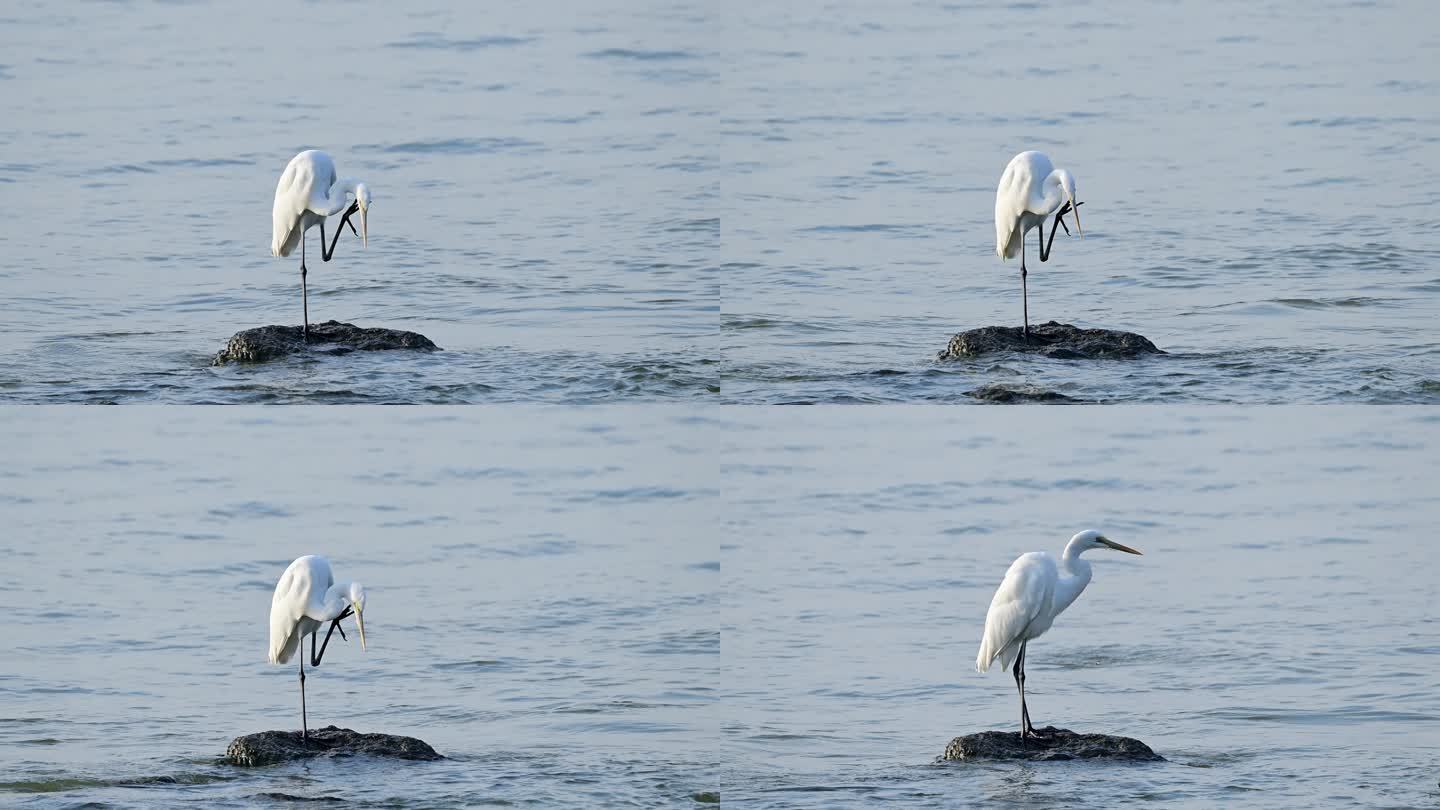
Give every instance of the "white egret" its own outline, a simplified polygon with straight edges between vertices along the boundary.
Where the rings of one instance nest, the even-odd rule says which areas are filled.
[[[1080,236],[1084,239],[1077,207],[1084,204],[1075,201],[1076,191],[1074,177],[1065,169],[1054,169],[1047,155],[1037,151],[1025,151],[1012,158],[1002,174],[997,190],[995,208],[996,252],[1005,261],[1019,254],[1022,260],[1021,270],[1024,335],[1028,340],[1028,292],[1026,288],[1027,272],[1024,251],[1024,238],[1032,228],[1039,227],[1040,260],[1047,263],[1055,234],[1053,224],[1049,244],[1045,241],[1043,224],[1046,217],[1055,213],[1055,223],[1069,231],[1061,217],[1073,210]]]
[[[288,566],[278,582],[273,596],[270,617],[269,663],[285,665],[296,651],[300,651],[299,677],[302,702],[302,738],[308,739],[308,724],[305,701],[305,681],[303,641],[307,635],[311,641],[311,665],[318,668],[333,631],[340,628],[340,621],[353,614],[364,651],[366,645],[363,618],[365,591],[359,582],[335,583],[328,559],[317,555],[307,555],[297,559]],[[324,643],[316,650],[316,633],[327,621],[331,624]]]
[[[984,634],[976,659],[976,669],[983,674],[998,659],[1002,669],[1014,663],[1013,672],[1021,702],[1021,739],[1037,735],[1029,717],[1024,694],[1024,666],[1027,642],[1045,633],[1056,619],[1086,588],[1092,577],[1091,565],[1079,557],[1086,551],[1101,547],[1138,555],[1140,551],[1111,541],[1094,529],[1075,534],[1066,546],[1058,562],[1047,552],[1030,552],[1022,555],[1011,565],[993,598],[986,617]]]
[[[348,178],[337,179],[334,161],[327,153],[317,150],[306,150],[296,155],[287,165],[277,185],[273,206],[272,255],[278,257],[289,256],[298,243],[301,248],[302,303],[304,314],[304,335],[308,341],[308,294],[306,279],[304,233],[316,224],[320,225],[322,260],[329,263],[344,224],[356,232],[349,216],[359,211],[362,243],[368,247],[368,210],[372,199],[367,184]],[[345,214],[328,248],[325,243],[325,219],[344,210]],[[347,199],[347,195],[353,195],[353,202]]]

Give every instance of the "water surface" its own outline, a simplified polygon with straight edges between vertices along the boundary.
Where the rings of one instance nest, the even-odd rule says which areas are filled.
[[[1436,402],[1440,397],[1440,231],[1434,227],[1440,187],[1420,168],[1440,163],[1440,37],[1419,2],[1209,4],[912,2],[878,4],[840,1],[739,9],[728,19],[734,47],[722,70],[723,396],[732,402],[973,401],[969,393],[990,383],[1089,401],[1239,402]],[[1050,262],[1041,264],[1030,236],[1030,318],[1141,332],[1171,354],[1130,363],[1007,358],[937,364],[935,356],[954,332],[992,324],[1021,324],[1019,264],[996,258],[993,216],[995,186],[1011,155],[1039,148],[1077,177],[1086,238],[1058,236]]]
[[[3,525],[0,609],[8,618],[0,680],[0,804],[34,807],[256,806],[278,798],[330,799],[352,806],[694,806],[714,798],[720,639],[714,616],[719,570],[715,546],[696,528],[714,521],[715,469],[693,463],[710,445],[694,419],[661,410],[550,411],[539,421],[530,409],[392,411],[377,409],[209,412],[164,408],[117,411],[25,410],[0,422],[0,521]],[[329,555],[337,577],[367,585],[367,651],[334,637],[321,667],[307,673],[310,723],[420,736],[450,759],[439,763],[394,763],[365,758],[239,770],[216,762],[233,736],[300,725],[296,669],[266,663],[270,595],[285,565],[305,552]]]
[[[1440,421],[1425,411],[1369,407],[988,409],[963,413],[941,406],[858,410],[820,407],[797,410],[727,409],[722,455],[727,522],[721,554],[724,689],[722,791],[726,802],[756,808],[909,806],[949,807],[996,802],[1034,807],[1122,806],[1149,803],[1186,807],[1419,807],[1440,804],[1440,658],[1432,538],[1440,513]],[[1088,527],[1142,550],[1145,556],[1090,552],[1094,582],[1027,653],[1027,696],[1034,722],[1143,739],[1170,761],[1158,764],[1043,763],[1013,764],[934,763],[950,739],[963,733],[1018,727],[1018,702],[1009,673],[976,674],[973,664],[990,598],[1014,557],[1031,550],[1058,552],[1073,533]]]
[[[693,398],[718,388],[714,102],[707,91],[716,73],[703,8],[682,3],[497,6],[379,2],[246,4],[91,3],[73,7],[26,1],[0,11],[0,208],[0,285],[8,313],[0,338],[0,398],[30,402],[475,402]],[[446,350],[432,355],[367,354],[214,370],[207,363],[231,334],[248,327],[301,323],[299,258],[271,258],[271,204],[277,180],[290,157],[306,147],[329,150],[341,175],[365,179],[374,191],[368,250],[347,233],[327,265],[310,241],[310,317],[421,331]]]

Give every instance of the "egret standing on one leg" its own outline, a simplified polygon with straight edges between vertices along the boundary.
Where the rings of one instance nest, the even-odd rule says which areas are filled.
[[[269,661],[273,664],[285,664],[296,651],[300,650],[299,678],[302,701],[302,739],[308,739],[304,686],[305,682],[303,640],[307,635],[311,639],[311,667],[319,667],[331,635],[340,626],[340,621],[353,613],[363,650],[365,646],[363,615],[365,592],[360,583],[334,583],[329,560],[319,555],[307,555],[297,559],[288,566],[278,582],[273,596],[270,617]],[[317,653],[315,634],[327,622],[331,623],[326,638]]]
[[[1014,663],[1013,673],[1021,701],[1021,738],[1037,736],[1028,714],[1024,692],[1025,677],[1024,666],[1027,642],[1045,633],[1056,619],[1084,590],[1091,580],[1091,565],[1079,557],[1086,551],[1101,547],[1138,555],[1138,550],[1110,541],[1097,531],[1087,530],[1073,536],[1065,548],[1058,563],[1047,552],[1032,552],[1021,555],[1010,567],[994,595],[986,617],[984,634],[976,659],[977,670],[983,674],[997,658],[1004,669]]]
[[[304,315],[304,335],[308,341],[308,295],[306,276],[304,232],[316,224],[320,224],[322,261],[330,262],[342,228],[338,226],[327,250],[325,242],[325,218],[345,210],[341,225],[348,225],[354,233],[354,225],[348,220],[357,210],[360,216],[362,242],[368,247],[368,209],[372,199],[366,183],[347,178],[337,179],[333,160],[326,152],[307,149],[291,159],[278,182],[273,206],[272,255],[282,258],[291,254],[298,242],[301,248],[302,303]],[[347,200],[347,193],[354,196],[354,202]]]
[[[1053,223],[1049,244],[1045,241],[1043,223],[1046,217],[1054,212],[1055,222],[1069,232],[1062,219],[1065,213],[1073,211],[1080,235],[1083,240],[1078,207],[1084,203],[1075,202],[1076,188],[1072,175],[1064,169],[1054,169],[1049,158],[1039,151],[1026,151],[1015,156],[1006,167],[998,184],[995,207],[996,252],[1003,259],[1021,256],[1022,298],[1024,334],[1028,340],[1028,292],[1026,288],[1027,272],[1024,253],[1024,239],[1029,230],[1038,226],[1040,258],[1042,262],[1048,261],[1055,233]]]

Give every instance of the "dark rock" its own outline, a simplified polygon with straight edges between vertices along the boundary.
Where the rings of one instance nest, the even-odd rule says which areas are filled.
[[[273,325],[249,329],[236,333],[213,359],[212,365],[223,365],[230,362],[249,363],[264,362],[303,352],[334,354],[344,354],[354,351],[370,351],[400,349],[432,351],[439,349],[430,339],[417,333],[383,328],[364,328],[331,320],[323,323],[311,325],[309,343],[304,340],[302,327]]]
[[[941,760],[1027,760],[1032,761],[1086,759],[1100,759],[1130,761],[1166,761],[1147,745],[1133,738],[1100,734],[1081,734],[1051,726],[1037,731],[1046,738],[1022,740],[1019,732],[986,731],[954,738],[946,748]]]
[[[1032,402],[1075,403],[1084,401],[1057,392],[1033,386],[1007,386],[1002,384],[992,383],[967,392],[968,396],[984,401],[999,403]]]
[[[947,360],[976,357],[1001,352],[1020,352],[1065,359],[1132,358],[1147,354],[1165,354],[1148,339],[1135,333],[1104,329],[1081,329],[1072,325],[1051,321],[1031,328],[1028,342],[1021,327],[989,326],[958,333],[952,337],[946,349],[936,359]]]
[[[228,747],[224,760],[229,764],[247,767],[261,766],[317,757],[363,755],[411,760],[439,760],[444,758],[425,742],[411,737],[375,733],[369,734],[329,726],[322,729],[310,730],[308,740],[303,739],[299,731],[266,731],[237,737]]]

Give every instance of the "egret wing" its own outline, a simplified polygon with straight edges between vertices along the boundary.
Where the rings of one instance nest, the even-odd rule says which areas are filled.
[[[292,160],[287,166],[277,185],[272,211],[272,255],[279,257],[287,256],[297,247],[302,236],[302,216],[308,206],[313,182],[313,175],[301,160]]]
[[[270,615],[270,634],[269,661],[273,664],[283,664],[288,662],[301,642],[300,622],[304,615],[309,598],[311,580],[308,570],[303,566],[292,563],[286,570],[277,584],[272,600]]]
[[[1043,552],[1032,552],[1020,556],[1009,568],[1003,581],[996,591],[987,613],[984,634],[976,659],[976,669],[985,673],[997,658],[1003,668],[1008,668],[1018,653],[1020,642],[1025,639],[1024,631],[1048,609],[1059,570],[1049,555]]]
[[[996,252],[1004,260],[1018,255],[1023,237],[1021,223],[1028,201],[1029,172],[1022,161],[1012,160],[1003,172],[997,188],[995,208]]]

